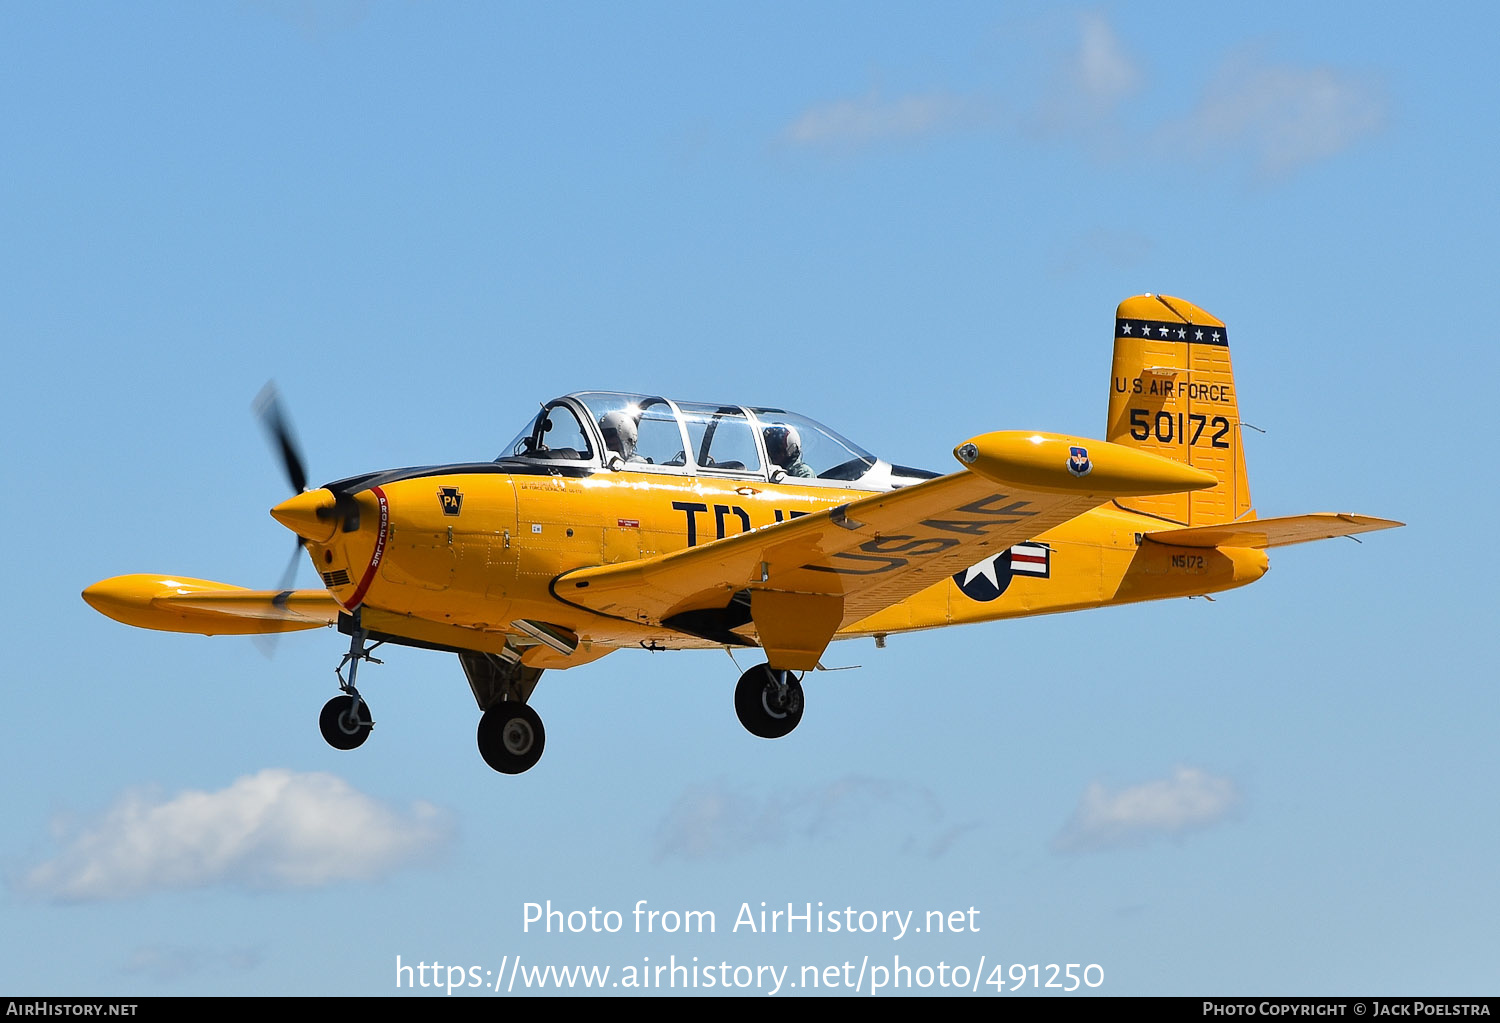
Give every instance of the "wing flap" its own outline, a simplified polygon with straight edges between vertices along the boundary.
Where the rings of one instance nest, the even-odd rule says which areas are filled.
[[[1209,548],[1219,547],[1260,549],[1278,547],[1403,526],[1401,522],[1371,516],[1348,513],[1311,513],[1300,515],[1250,520],[1213,526],[1189,527],[1153,531],[1143,534],[1147,540],[1175,546]]]
[[[135,574],[106,579],[83,590],[83,598],[99,612],[122,623],[155,630],[212,635],[253,635],[302,630],[336,624],[340,608],[326,590],[275,591],[253,590],[217,582],[177,576]]]

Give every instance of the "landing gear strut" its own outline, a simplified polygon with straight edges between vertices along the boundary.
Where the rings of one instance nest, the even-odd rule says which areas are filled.
[[[539,715],[528,705],[513,701],[504,701],[494,705],[482,715],[477,732],[478,749],[486,763],[495,771],[508,774],[517,774],[527,771],[539,761],[545,745],[545,732]]]
[[[800,680],[794,677],[790,671],[773,669],[767,664],[760,664],[748,670],[741,677],[735,690],[735,709],[741,724],[752,734],[762,738],[779,738],[791,732],[801,720],[804,706]]]
[[[330,746],[344,751],[360,747],[368,737],[373,725],[369,708],[354,685],[359,661],[366,660],[376,664],[384,663],[370,655],[383,641],[366,646],[367,631],[360,626],[356,610],[349,651],[335,670],[343,695],[332,698],[323,708],[319,722],[323,737]],[[345,681],[342,672],[345,665],[349,665],[349,679]]]

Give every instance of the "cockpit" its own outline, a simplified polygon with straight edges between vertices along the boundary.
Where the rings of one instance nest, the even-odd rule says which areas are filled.
[[[574,393],[547,403],[496,460],[544,463],[560,472],[624,471],[687,476],[701,475],[887,491],[939,475],[929,471],[889,464],[811,418],[781,409],[678,401],[639,394],[591,391]]]

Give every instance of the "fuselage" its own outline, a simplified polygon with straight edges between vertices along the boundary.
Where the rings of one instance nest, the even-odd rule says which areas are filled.
[[[356,529],[335,528],[326,540],[309,542],[308,551],[334,598],[350,612],[358,607],[371,631],[440,646],[501,651],[511,622],[521,618],[549,623],[577,634],[580,649],[568,658],[537,650],[538,666],[565,667],[622,647],[688,648],[720,645],[711,640],[651,624],[608,617],[561,600],[551,582],[573,569],[627,562],[669,553],[869,496],[869,491],[817,485],[622,470],[563,475],[544,471],[510,472],[500,464],[396,472],[352,496],[358,507]],[[840,639],[1226,590],[1257,580],[1268,567],[1264,552],[1246,549],[1182,548],[1140,541],[1140,533],[1161,527],[1159,520],[1106,504],[840,630]],[[924,543],[919,528],[891,545],[890,559],[899,560],[903,545]]]

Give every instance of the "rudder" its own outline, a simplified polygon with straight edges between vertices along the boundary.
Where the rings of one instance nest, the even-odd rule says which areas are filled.
[[[1106,439],[1190,464],[1219,478],[1217,486],[1196,492],[1118,500],[1119,506],[1186,526],[1202,526],[1253,518],[1243,450],[1240,419],[1225,324],[1191,303],[1171,296],[1149,295],[1131,297],[1118,305]]]

